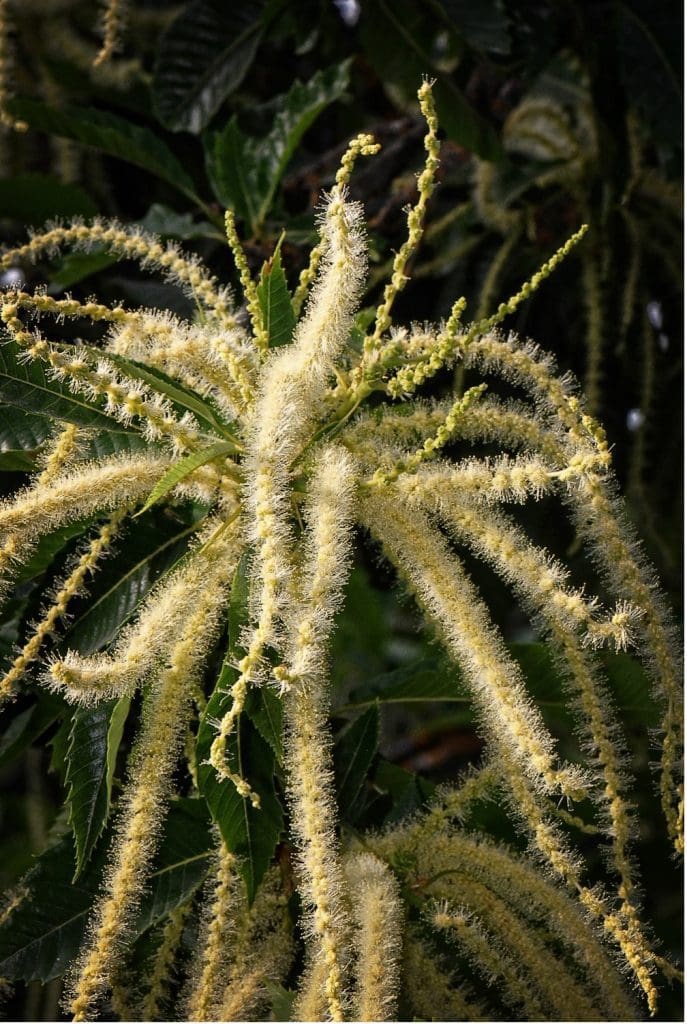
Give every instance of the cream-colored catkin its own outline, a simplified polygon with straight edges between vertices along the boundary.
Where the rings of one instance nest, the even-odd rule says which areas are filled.
[[[39,488],[47,485],[79,455],[79,428],[74,424],[69,423],[64,425],[45,455],[42,469],[34,485]]]
[[[178,953],[184,928],[190,909],[190,903],[184,903],[171,912],[162,932],[160,943],[151,966],[149,988],[141,1004],[140,1015],[142,1020],[151,1021],[162,1018],[164,1010],[164,1004],[172,978],[174,962]]]
[[[231,944],[231,965],[223,980],[223,992],[221,1000],[213,1010],[213,1019],[226,1021],[253,1019],[269,999],[270,984],[282,983],[293,957],[292,927],[287,910],[287,898],[278,868],[268,872],[250,909],[245,899]]]
[[[152,684],[144,712],[142,731],[132,756],[133,763],[120,817],[112,862],[102,898],[96,909],[83,953],[72,983],[69,1006],[75,1020],[88,1020],[108,986],[123,945],[145,874],[156,847],[159,830],[169,793],[170,777],[181,742],[186,710],[201,665],[216,632],[227,589],[238,555],[237,540],[225,535],[223,544],[216,543],[205,586],[198,594],[195,607],[171,651],[167,666]]]
[[[477,916],[488,931],[496,936],[517,965],[519,972],[544,1010],[545,1018],[562,1020],[566,1019],[597,1021],[601,1019],[601,1013],[574,974],[566,969],[566,963],[549,950],[543,937],[534,926],[512,910],[504,900],[492,892],[489,887],[461,873],[459,869],[444,880],[440,879],[428,886],[428,895],[457,900]]]
[[[325,1020],[328,1013],[328,1007],[325,995],[325,985],[327,978],[328,968],[325,962],[313,956],[308,964],[301,979],[293,1007],[292,1019],[300,1021],[320,1021]]]
[[[408,929],[404,938],[403,989],[406,1000],[419,1019],[433,1020],[472,1021],[482,1022],[490,1019],[484,1006],[470,994],[450,975],[440,969],[435,951],[428,949],[426,943],[418,932]]]
[[[308,525],[302,562],[301,594],[287,616],[286,665],[274,675],[289,688],[284,697],[286,729],[285,759],[293,827],[299,855],[300,890],[307,914],[307,927],[318,951],[315,955],[326,964],[325,997],[333,1020],[344,1020],[346,975],[349,956],[350,924],[344,898],[344,882],[337,841],[337,815],[331,761],[331,738],[328,725],[328,695],[326,691],[327,648],[335,614],[341,601],[349,564],[354,494],[354,465],[350,455],[341,448],[324,450],[312,477],[310,504],[305,514]]]
[[[658,691],[664,708],[662,718],[663,744],[661,758],[660,795],[669,834],[678,852],[684,853],[684,840],[679,812],[683,741],[682,731],[683,709],[681,651],[665,602],[634,538],[624,509],[605,482],[596,475],[590,475],[570,497],[576,522],[581,533],[594,552],[603,576],[618,594],[640,610],[642,614],[635,627],[639,640],[638,653],[648,670],[650,678]]]
[[[551,792],[564,792],[575,800],[587,791],[579,772],[571,767],[557,768],[554,759],[554,745],[536,709],[528,699],[521,675],[505,650],[475,589],[466,577],[458,560],[421,510],[404,508],[396,499],[376,496],[366,499],[362,509],[364,522],[382,543],[388,558],[398,567],[422,605],[439,627],[447,647],[463,668],[486,728],[499,744],[508,744],[515,762],[538,786]]]
[[[112,458],[61,473],[46,486],[26,489],[0,505],[0,542],[5,553],[11,547],[11,563],[8,558],[5,563],[17,566],[28,558],[36,542],[42,537],[76,520],[143,500],[168,467],[170,461],[160,453]]]
[[[403,911],[398,883],[388,867],[372,854],[362,853],[349,858],[344,866],[352,905],[353,935],[355,954],[355,988],[353,1006],[354,1019],[361,1021],[391,1021],[396,1019],[403,945]]]
[[[510,952],[487,931],[469,910],[444,904],[436,908],[430,917],[431,923],[464,951],[476,971],[489,981],[497,981],[503,998],[510,1007],[524,1012],[526,1021],[546,1020],[546,1014],[537,994],[530,986],[529,979],[524,978]]]
[[[95,221],[91,224],[75,223],[66,226],[55,225],[35,235],[25,244],[5,252],[0,258],[0,268],[5,269],[26,260],[34,262],[67,246],[87,251],[99,246],[120,259],[133,259],[144,267],[159,271],[168,279],[178,285],[212,315],[230,328],[237,326],[230,295],[226,289],[218,288],[216,280],[205,270],[197,259],[184,255],[179,247],[173,242],[162,243],[158,238],[137,228],[128,228],[114,221]]]
[[[60,620],[66,615],[68,606],[73,597],[80,593],[89,575],[95,572],[99,561],[109,548],[128,512],[126,507],[115,512],[99,530],[97,536],[93,539],[73,570],[60,586],[45,616],[34,628],[31,636],[0,683],[0,700],[12,693],[16,685],[22,678],[31,664],[36,660],[46,639],[52,635]]]
[[[105,9],[103,19],[103,36],[101,48],[94,61],[95,68],[111,60],[121,44],[121,40],[124,30],[128,0],[105,0]]]
[[[309,299],[307,310],[296,329],[293,344],[265,362],[251,416],[249,443],[245,463],[248,482],[245,504],[252,515],[250,538],[256,549],[250,590],[256,623],[246,643],[246,653],[239,665],[240,676],[232,688],[233,705],[222,720],[210,752],[210,761],[220,777],[230,779],[243,795],[257,802],[249,786],[228,769],[224,748],[244,705],[249,685],[264,677],[264,651],[273,640],[293,569],[293,534],[291,526],[291,466],[306,442],[337,359],[347,343],[355,307],[362,288],[366,265],[366,251],[359,206],[347,203],[335,189],[325,213],[322,226],[323,255],[319,275]]]
[[[612,844],[614,865],[620,877],[622,900],[632,900],[634,888],[633,874],[628,847],[635,829],[633,808],[626,794],[627,784],[622,766],[623,754],[618,748],[616,732],[609,718],[609,698],[600,682],[589,652],[583,650],[577,630],[584,626],[593,633],[596,622],[594,606],[589,604],[582,593],[561,586],[567,573],[546,552],[533,546],[522,531],[502,514],[475,508],[468,502],[442,503],[439,515],[457,539],[465,543],[494,566],[499,574],[517,589],[550,639],[552,650],[581,713],[588,744],[603,773],[604,795]]]
[[[154,673],[196,606],[197,596],[213,575],[211,566],[216,554],[213,549],[201,550],[196,554],[191,553],[158,582],[146,599],[135,621],[120,632],[109,653],[84,656],[69,650],[58,660],[53,661],[49,668],[49,684],[72,701],[87,703],[132,693],[150,675]],[[221,524],[216,530],[217,537],[223,528]]]
[[[240,903],[240,887],[243,883],[238,874],[235,855],[226,848],[224,841],[220,838],[218,843],[217,860],[205,917],[203,941],[196,968],[197,972],[195,983],[190,993],[187,1006],[187,1013],[190,1020],[204,1021],[213,1019],[212,1009],[223,986],[231,944],[231,933]]]

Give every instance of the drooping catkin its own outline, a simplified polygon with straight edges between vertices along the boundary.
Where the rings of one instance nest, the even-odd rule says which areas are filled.
[[[344,866],[352,904],[353,938],[355,950],[355,972],[354,1019],[362,1021],[396,1020],[403,944],[402,937],[403,915],[398,883],[387,866],[372,854],[362,853],[349,858]]]
[[[443,539],[419,509],[406,509],[393,499],[375,496],[365,500],[362,510],[365,523],[382,543],[386,555],[400,570],[422,605],[437,624],[450,651],[463,667],[487,730],[512,750],[514,762],[540,787],[551,792],[563,792],[575,799],[585,792],[584,780],[572,767],[560,768],[555,767],[553,742],[533,705],[529,701],[517,668],[509,659],[476,592]]]
[[[142,729],[133,756],[133,764],[120,818],[110,871],[104,894],[96,910],[82,957],[74,977],[69,1005],[75,1020],[87,1020],[109,984],[113,969],[125,941],[130,919],[156,847],[157,834],[164,815],[169,792],[170,775],[180,748],[186,709],[205,654],[215,634],[228,583],[237,559],[237,540],[225,534],[222,542],[216,543],[203,590],[197,596],[196,603],[170,653],[167,666],[152,684],[147,698]]]

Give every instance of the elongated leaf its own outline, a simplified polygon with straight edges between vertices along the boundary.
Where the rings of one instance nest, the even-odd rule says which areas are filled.
[[[239,795],[233,783],[219,780],[214,770],[207,762],[212,741],[216,734],[215,722],[231,707],[232,697],[226,692],[235,675],[228,677],[223,673],[209,702],[199,730],[197,751],[199,788],[229,850],[240,858],[239,869],[244,880],[249,901],[253,899],[260,883],[273,858],[283,827],[283,814],[274,784],[274,753],[245,715],[241,717],[236,730],[226,743],[226,754],[231,770],[247,780],[260,798],[260,809],[255,809],[248,800]]]
[[[273,128],[265,138],[256,139],[245,136],[233,118],[223,130],[210,138],[206,153],[208,173],[218,199],[226,206],[233,208],[250,226],[254,234],[265,219],[284,171],[302,137],[318,115],[327,106],[342,96],[348,86],[350,61],[346,61],[328,69],[318,72],[306,84],[296,81],[287,94],[274,100],[276,112]]]
[[[200,238],[211,238],[222,242],[226,241],[225,236],[219,232],[217,228],[207,221],[194,221],[192,213],[188,212],[181,214],[159,203],[155,203],[149,209],[144,217],[138,222],[141,227],[148,232],[163,237],[170,237],[183,240],[190,240]]]
[[[24,411],[74,423],[80,426],[113,431],[120,434],[128,433],[127,429],[103,411],[97,402],[92,402],[82,396],[72,394],[67,387],[49,378],[43,365],[36,361],[22,363],[17,358],[18,348],[14,342],[0,343],[0,400]]]
[[[15,99],[10,102],[13,116],[24,121],[33,129],[73,140],[95,148],[109,155],[136,165],[165,181],[188,196],[195,198],[193,183],[179,160],[162,140],[148,129],[132,123],[112,114],[89,109],[67,107],[56,109],[36,101],[25,99]]]
[[[237,729],[227,742],[226,753],[231,769],[247,780],[261,800],[260,809],[253,808],[249,801],[241,797],[232,782],[220,781],[214,770],[207,762],[212,742],[216,734],[216,724],[231,707],[232,698],[229,690],[238,677],[233,665],[240,650],[239,641],[241,627],[245,623],[247,615],[249,555],[244,554],[234,576],[229,611],[229,641],[227,654],[217,683],[199,726],[197,745],[198,783],[201,792],[228,848],[241,858],[239,866],[251,902],[271,861],[283,827],[283,816],[274,781],[274,751],[250,722],[242,715]]]
[[[20,411],[13,407],[0,406],[0,470],[32,470],[35,465],[35,459],[43,443],[53,430],[53,426],[47,418],[36,414]]]
[[[246,702],[246,713],[262,737],[270,746],[279,764],[283,763],[283,704],[277,693],[268,687],[261,687],[251,691]]]
[[[252,62],[263,31],[262,19],[264,7],[262,0],[245,0],[238,4],[229,4],[222,0],[197,0],[185,8],[164,33],[159,46],[153,81],[153,100],[156,113],[162,124],[174,131],[200,132],[208,123],[226,97],[240,84]]]
[[[210,832],[210,822],[204,801],[196,798],[183,798],[173,801],[165,823],[161,847],[149,879],[147,891],[143,897],[141,909],[135,923],[134,932],[137,936],[153,926],[188,899],[202,883],[210,865],[214,842]]]
[[[166,396],[173,404],[177,412],[189,411],[210,431],[231,440],[235,440],[226,423],[218,417],[210,403],[168,376],[161,371],[120,355],[108,352],[107,357],[126,375],[142,381],[155,391]],[[98,350],[91,350],[95,356]]]
[[[471,703],[470,693],[457,666],[444,660],[422,659],[404,667],[379,675],[351,693],[349,701],[340,711],[380,704],[437,702],[467,705]],[[608,687],[616,705],[627,721],[655,723],[656,709],[650,697],[648,681],[641,663],[630,654],[602,651],[597,654],[606,675]],[[519,644],[509,644],[509,650],[522,669],[526,679],[528,690],[540,707],[567,715],[570,703],[565,694],[562,679],[553,662],[547,646],[541,643]]]
[[[96,215],[97,207],[88,194],[80,186],[62,182],[56,177],[39,174],[24,174],[0,180],[0,217],[10,217],[25,226],[39,226],[49,219],[57,217],[72,218],[78,216],[90,218]]]
[[[262,267],[257,290],[265,327],[268,333],[270,347],[278,347],[290,343],[296,322],[291,303],[291,298],[282,264],[279,243],[273,255]]]
[[[94,707],[79,707],[74,712],[67,755],[66,782],[69,788],[67,799],[76,852],[75,880],[88,861],[95,845],[106,824],[111,804],[111,790],[116,758],[130,704],[129,697],[102,702]]]
[[[76,882],[72,881],[75,869],[72,838],[68,836],[42,854],[19,886],[26,896],[0,926],[0,975],[10,980],[39,980],[44,983],[63,974],[79,951],[93,904],[101,890],[102,876],[112,834],[99,843],[95,855]],[[208,852],[211,846],[206,813],[201,801],[188,799],[173,801],[165,826],[162,844],[151,874],[139,917],[134,922],[131,934],[132,940],[171,910],[187,900],[202,882],[208,867]]]
[[[198,468],[214,460],[236,452],[236,446],[230,442],[223,441],[201,450],[193,452],[173,465],[156,484],[142,509],[137,515],[140,515],[147,511],[156,503],[168,494],[176,486]]]
[[[27,708],[10,718],[6,711],[3,715],[4,730],[0,735],[0,768],[14,760],[55,722],[64,708],[64,703],[60,698],[44,690]],[[10,719],[6,724],[4,718]]]
[[[108,645],[114,638],[123,624],[132,616],[138,605],[162,575],[186,553],[192,529],[176,522],[148,514],[133,525],[132,529],[123,536],[117,559],[103,564],[91,588],[91,596],[87,608],[72,624],[66,635],[63,646],[76,650],[83,655],[90,655]]]
[[[376,705],[372,705],[344,729],[337,739],[334,750],[335,777],[339,804],[343,816],[347,817],[348,810],[352,808],[360,792],[377,750],[379,739],[379,712]]]

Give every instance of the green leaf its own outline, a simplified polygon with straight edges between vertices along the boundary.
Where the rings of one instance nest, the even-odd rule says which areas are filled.
[[[163,125],[174,131],[189,131],[197,134],[206,126],[226,97],[240,84],[253,60],[262,34],[264,2],[260,0],[244,0],[239,4],[229,4],[222,0],[198,0],[184,8],[160,39],[152,86],[153,102],[156,114]]]
[[[132,123],[115,115],[101,111],[71,107],[56,109],[36,101],[25,99],[13,99],[8,104],[14,117],[24,121],[33,129],[73,140],[95,148],[109,155],[136,165],[161,179],[195,200],[193,183],[182,164],[164,142],[147,128]]]
[[[193,452],[170,467],[154,487],[143,508],[137,513],[137,517],[146,512],[183,480],[198,468],[216,459],[235,453],[237,447],[231,442],[222,441],[203,449]]]
[[[23,412],[12,407],[0,406],[0,470],[17,471],[32,471],[35,467],[35,461],[42,445],[53,430],[53,426],[47,418],[33,413]]]
[[[229,710],[232,700],[226,689],[229,678],[223,673],[209,702],[199,730],[197,751],[199,788],[228,848],[239,858],[239,870],[245,882],[248,899],[252,901],[259,885],[273,858],[283,827],[283,813],[275,788],[273,751],[246,717],[241,715],[236,731],[226,742],[226,754],[231,770],[247,780],[261,799],[260,809],[255,809],[248,800],[239,795],[232,782],[219,780],[213,768],[206,763],[212,741],[216,734],[216,722]]]
[[[90,863],[75,883],[73,879],[75,868],[72,836],[66,837],[39,857],[19,886],[25,897],[0,925],[0,975],[10,980],[39,981],[44,983],[65,973],[81,946],[93,904],[101,891],[103,870],[112,833],[99,844]],[[187,900],[202,882],[207,873],[211,843],[205,808],[200,800],[185,799],[172,802],[166,822],[160,850],[155,862],[140,912],[132,925],[131,938],[135,938],[170,911]]]
[[[413,102],[424,76],[431,75],[436,81],[433,92],[441,127],[454,142],[486,160],[503,160],[503,149],[492,125],[472,108],[450,75],[438,67],[432,53],[436,35],[436,21],[430,15],[427,7],[412,0],[370,0],[361,7],[360,32],[365,54],[383,81],[390,82],[402,90],[404,97]]]
[[[348,702],[337,713],[380,704],[439,702],[470,705],[472,698],[458,666],[445,660],[424,658],[398,669],[379,675],[351,692]],[[656,708],[651,699],[648,681],[641,663],[630,654],[601,651],[596,654],[604,670],[611,695],[626,722],[655,724]],[[560,674],[555,666],[548,648],[544,643],[515,643],[509,645],[509,651],[520,666],[526,679],[528,691],[541,708],[568,715],[570,702],[566,696]]]
[[[510,52],[511,44],[509,31],[510,18],[504,7],[503,0],[480,0],[479,4],[471,0],[440,0],[441,5],[454,25],[459,35],[472,47],[481,51],[506,55]]]
[[[268,333],[270,348],[278,347],[290,343],[296,322],[291,303],[291,298],[281,260],[281,238],[272,257],[263,264],[257,289],[258,297],[265,327]]]
[[[348,86],[350,60],[316,73],[306,84],[296,81],[288,92],[274,101],[276,113],[271,131],[265,138],[256,139],[246,136],[238,127],[234,117],[222,131],[210,137],[206,152],[208,174],[218,200],[225,206],[230,207],[249,224],[253,235],[259,230],[272,204],[274,195],[286,167],[306,131],[325,107],[341,97]]]
[[[50,534],[41,537],[31,555],[20,567],[15,578],[16,582],[21,582],[35,578],[51,566],[55,558],[67,545],[71,540],[84,534],[99,518],[94,516],[71,523]]]
[[[74,712],[67,756],[66,782],[68,789],[69,820],[73,830],[76,854],[76,880],[90,858],[92,851],[106,824],[111,805],[111,791],[116,759],[130,705],[130,697],[102,702],[94,707],[79,707]]]
[[[71,252],[61,256],[58,267],[49,274],[52,285],[62,290],[66,290],[85,279],[113,265],[118,262],[118,257],[95,247],[93,250],[85,253],[79,252]]]
[[[347,725],[337,738],[334,750],[334,767],[338,800],[342,815],[346,817],[357,799],[376,753],[379,740],[379,711],[376,705],[372,705],[351,723]]]
[[[135,523],[123,539],[117,560],[104,563],[92,584],[87,608],[72,624],[66,635],[63,646],[76,650],[85,657],[107,646],[114,639],[122,625],[132,616],[139,604],[163,574],[171,568],[187,551],[189,538],[195,527],[183,527],[176,521],[148,514]]]
[[[38,361],[20,362],[17,357],[19,350],[14,342],[0,343],[0,400],[26,412],[40,414],[56,419],[71,422],[81,426],[102,430],[110,430],[120,434],[128,433],[127,429],[103,411],[98,404],[78,395],[72,394],[67,387],[49,378],[44,365]]]
[[[283,704],[281,699],[275,691],[268,687],[258,687],[249,692],[245,707],[246,713],[262,737],[270,746],[279,764],[283,764]]]
[[[34,703],[17,714],[13,708],[7,726],[0,736],[0,768],[12,762],[29,746],[37,739],[41,737],[60,715],[64,708],[64,702],[58,697],[46,691],[41,691]],[[6,710],[2,718],[9,717]]]
[[[57,177],[40,174],[24,174],[0,180],[0,217],[15,220],[26,226],[39,226],[51,218],[62,217],[70,219],[79,216],[91,218],[97,215],[97,207],[89,195],[80,187],[74,184],[61,182]]]
[[[226,237],[219,232],[217,228],[208,221],[194,221],[192,213],[188,212],[181,214],[162,204],[154,203],[149,209],[144,217],[138,222],[141,228],[150,233],[167,238],[171,237],[182,240],[191,240],[201,238],[211,238],[226,243]]]
[[[232,771],[246,779],[260,798],[261,805],[258,810],[240,796],[231,782],[219,780],[215,771],[207,762],[212,742],[216,735],[216,724],[232,706],[230,690],[239,675],[233,665],[240,648],[240,631],[247,618],[249,554],[244,554],[235,573],[229,607],[229,640],[227,654],[215,688],[199,725],[197,745],[198,783],[201,792],[228,848],[240,858],[239,868],[245,882],[249,901],[251,901],[271,861],[283,828],[283,813],[276,791],[274,779],[275,758],[273,748],[245,716],[241,716],[236,730],[226,743],[226,754]]]
[[[210,824],[205,803],[197,798],[184,798],[173,801],[165,823],[161,847],[155,862],[134,928],[134,935],[139,935],[159,922],[173,910],[185,903],[203,882],[211,862],[211,854],[215,844],[210,832]]]
[[[209,402],[199,397],[197,393],[186,388],[157,369],[108,351],[107,358],[113,363],[126,375],[142,381],[152,389],[168,398],[174,406],[177,412],[191,412],[206,429],[232,441],[236,441],[226,423],[218,417]],[[99,354],[96,349],[89,350],[95,355]]]

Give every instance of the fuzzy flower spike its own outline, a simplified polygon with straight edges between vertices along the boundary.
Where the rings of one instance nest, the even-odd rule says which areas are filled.
[[[197,260],[147,234],[112,223],[53,225],[0,258],[2,269],[69,249],[99,249],[162,274],[193,299],[199,316],[189,323],[164,310],[133,309],[15,289],[0,294],[0,325],[6,356],[59,398],[60,421],[30,485],[0,504],[0,573],[4,596],[42,540],[64,529],[91,533],[17,651],[0,689],[8,700],[31,678],[71,703],[88,707],[141,692],[140,724],[115,810],[108,865],[68,986],[67,1005],[75,1020],[93,1019],[114,987],[113,1009],[166,813],[175,789],[205,799],[216,821],[207,882],[165,909],[141,1015],[158,1015],[173,992],[180,991],[180,1014],[202,1019],[265,1019],[276,992],[295,991],[295,1012],[308,1019],[391,1019],[400,1012],[478,1020],[515,1012],[537,1019],[632,1019],[637,1011],[619,962],[656,1013],[659,975],[677,973],[654,949],[645,927],[634,847],[638,828],[628,757],[596,649],[637,644],[663,715],[659,793],[670,836],[680,850],[682,817],[679,650],[665,607],[616,496],[609,445],[570,376],[559,376],[550,357],[503,329],[504,322],[585,236],[582,227],[514,296],[464,325],[465,299],[457,299],[445,323],[406,328],[394,323],[395,304],[421,246],[441,153],[431,83],[423,83],[418,96],[426,123],[425,160],[401,245],[365,337],[355,320],[366,286],[368,250],[362,209],[347,193],[355,162],[379,148],[369,135],[359,135],[347,149],[319,219],[319,238],[289,297],[293,336],[277,348],[232,210],[226,213],[227,237],[243,292],[246,311],[235,311],[229,292]],[[461,787],[443,790],[427,814],[374,835],[342,829],[333,762],[329,649],[351,570],[356,530],[369,535],[453,661],[487,747],[487,765]],[[87,593],[101,561],[118,557],[142,514],[186,515],[185,552],[146,588],[106,650],[75,650],[69,636],[51,650],[75,596]],[[582,740],[578,763],[566,762],[461,555],[463,549],[488,564],[513,592],[554,659]],[[240,756],[244,737],[254,727],[268,739],[289,813],[289,831],[260,864],[228,840],[226,814],[256,833],[275,818],[274,801]],[[559,557],[527,536],[526,507],[544,497],[567,514],[593,554],[611,604],[577,583]],[[481,799],[498,800],[526,841],[528,854],[515,853],[461,827],[470,805]],[[479,377],[474,387],[429,399],[421,391],[443,369],[459,365]],[[103,62],[116,50],[126,4],[112,0],[104,5]],[[607,854],[604,880],[591,885],[583,852],[591,847]],[[218,682],[211,676],[217,642],[224,641],[229,606],[229,647]],[[78,340],[84,322],[101,339],[91,346]],[[486,1004],[496,979],[502,991],[496,1011]],[[505,401],[493,379],[521,392]],[[189,975],[176,984],[182,962]]]

